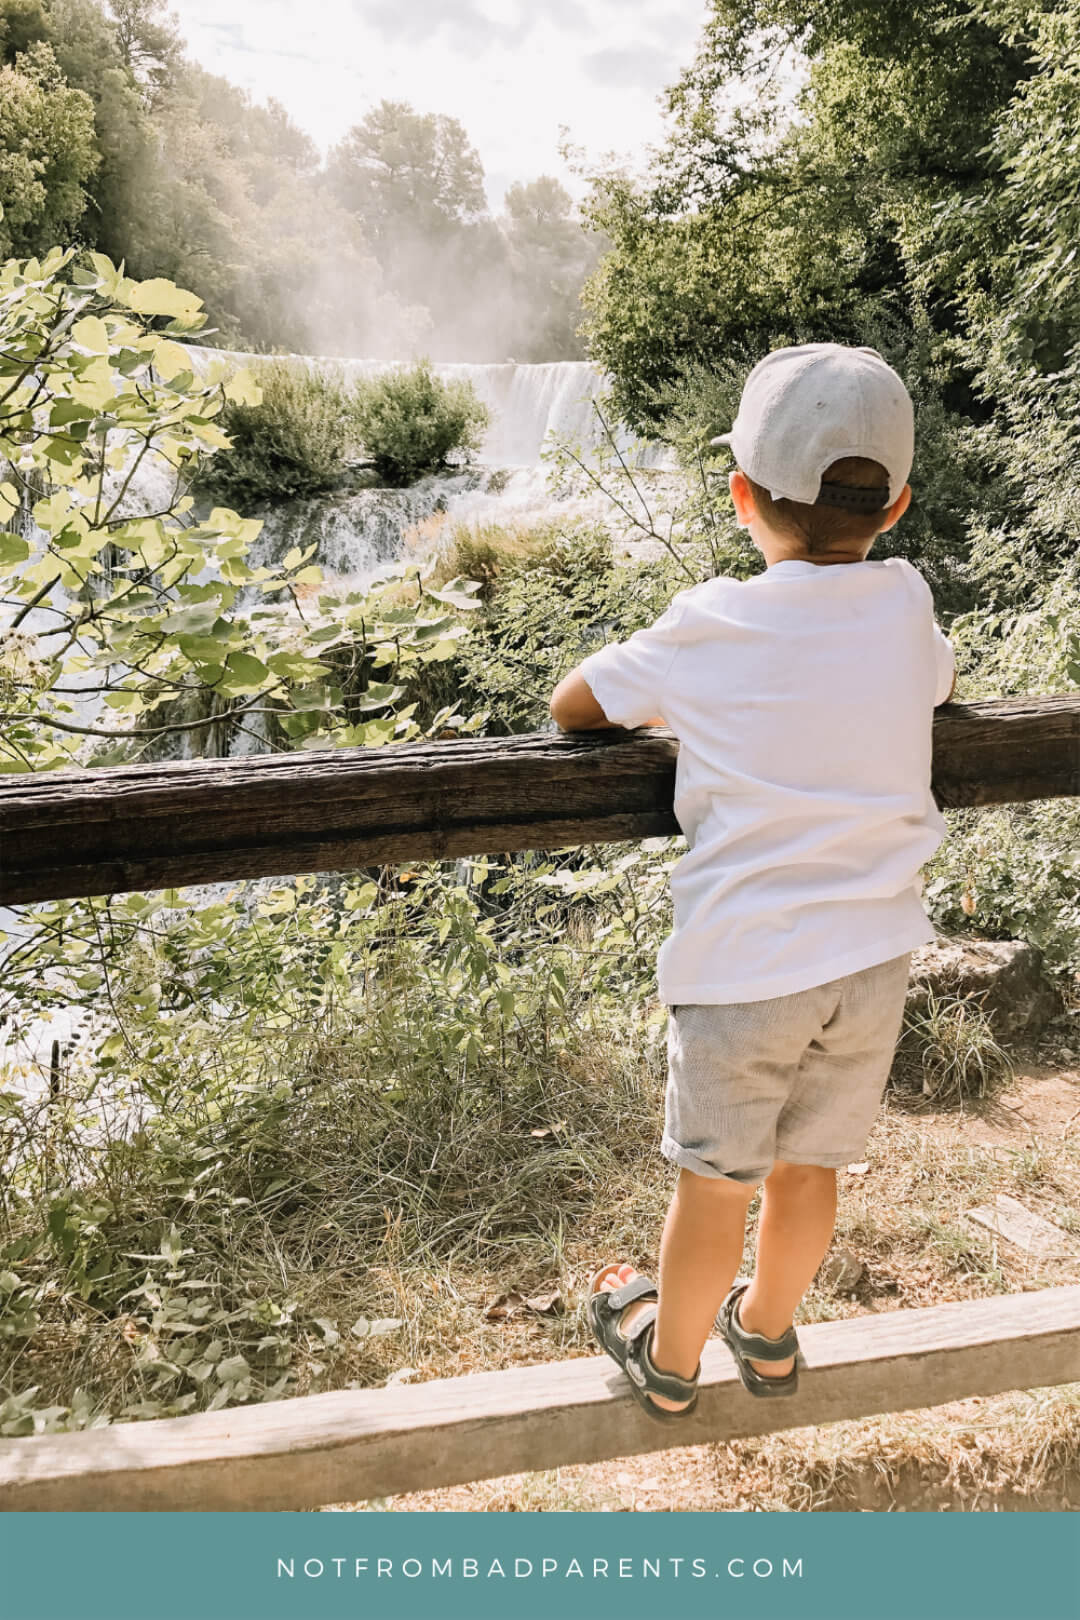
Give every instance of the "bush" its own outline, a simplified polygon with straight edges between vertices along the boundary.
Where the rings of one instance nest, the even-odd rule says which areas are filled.
[[[259,405],[229,404],[217,421],[231,439],[231,448],[221,451],[208,463],[200,480],[202,487],[239,504],[262,504],[319,494],[333,487],[345,470],[348,457],[356,453],[350,396],[339,373],[317,371],[291,360],[271,360],[254,367],[264,397]]]
[[[364,379],[357,385],[351,405],[354,429],[382,481],[392,485],[406,485],[425,473],[437,471],[447,465],[448,457],[455,451],[466,457],[479,448],[491,415],[470,384],[464,381],[447,382],[435,375],[429,363],[424,360],[411,368],[390,370]]]
[[[982,1097],[1014,1074],[1010,1058],[995,1038],[991,1022],[977,997],[963,996],[939,999],[930,991],[925,1008],[907,1010],[897,1052],[898,1071],[919,1074],[923,1096],[933,1097],[937,1103],[961,1103],[968,1097]]]

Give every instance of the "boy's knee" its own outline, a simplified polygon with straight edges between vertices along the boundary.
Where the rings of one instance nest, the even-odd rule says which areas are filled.
[[[835,1169],[812,1164],[798,1164],[777,1159],[767,1179],[767,1184],[781,1184],[787,1187],[824,1185],[835,1180],[837,1173]]]
[[[693,1198],[703,1202],[740,1201],[748,1205],[757,1190],[758,1182],[746,1182],[729,1175],[703,1175],[682,1165],[679,1172],[678,1189],[681,1196]]]

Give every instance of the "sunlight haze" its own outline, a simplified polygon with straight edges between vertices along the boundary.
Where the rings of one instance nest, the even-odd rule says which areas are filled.
[[[548,171],[579,191],[558,155],[561,126],[594,157],[613,150],[638,165],[663,128],[657,97],[690,60],[706,13],[703,0],[644,0],[631,9],[608,0],[589,0],[587,7],[558,0],[538,9],[510,0],[327,0],[313,7],[282,0],[175,0],[173,7],[191,55],[208,69],[247,89],[258,101],[274,96],[325,151],[380,99],[406,100],[420,112],[446,113],[462,121],[484,164],[489,201],[496,209],[510,183]]]

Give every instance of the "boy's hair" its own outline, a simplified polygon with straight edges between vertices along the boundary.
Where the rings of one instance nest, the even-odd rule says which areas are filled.
[[[744,473],[753,494],[758,514],[769,529],[800,542],[811,555],[828,551],[836,543],[866,544],[878,533],[886,515],[885,509],[865,514],[828,505],[802,503],[786,497],[774,500],[767,489]],[[879,462],[859,457],[847,457],[832,463],[822,475],[822,481],[858,488],[884,489],[888,487],[888,472]]]

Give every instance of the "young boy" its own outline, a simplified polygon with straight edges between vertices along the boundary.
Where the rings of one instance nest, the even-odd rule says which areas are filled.
[[[825,1257],[835,1222],[837,1169],[860,1158],[881,1099],[901,1023],[911,950],[935,937],[920,900],[920,870],[945,833],[930,790],[932,710],[953,695],[953,651],[935,623],[930,589],[905,560],[866,561],[875,537],[895,524],[909,505],[914,428],[912,402],[900,378],[874,349],[812,344],[772,352],[749,373],[728,443],[738,464],[729,481],[738,521],[765,557],[767,571],[746,582],[717,577],[679,594],[654,625],[591,655],[556,688],[550,711],[563,730],[667,724],[680,740],[674,807],[689,847],[672,876],[674,928],[659,954],[659,996],[670,1006],[664,1154],[680,1171],[661,1240],[659,1287],[624,1263],[605,1266],[593,1279],[588,1309],[596,1339],[628,1374],[639,1402],[667,1422],[696,1405],[700,1353],[716,1319],[748,1391],[766,1398],[794,1393],[798,1379],[793,1313]],[[754,1280],[735,1286],[750,1200],[764,1182]]]

